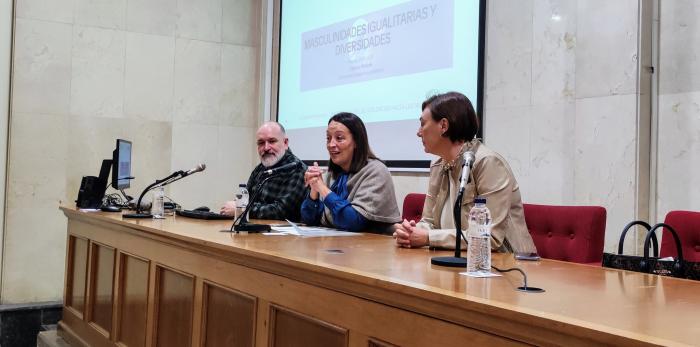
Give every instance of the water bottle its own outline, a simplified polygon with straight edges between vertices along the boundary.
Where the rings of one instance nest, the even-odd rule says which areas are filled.
[[[244,209],[240,207],[239,202],[241,200],[242,196],[241,194],[236,194],[234,198],[234,218],[237,219],[238,219],[241,214],[243,213]]]
[[[491,215],[489,210],[486,205],[486,198],[477,197],[474,201],[474,205],[470,211],[469,216],[467,258],[467,272],[472,273],[481,273],[490,272],[491,264]]]
[[[162,186],[154,188],[153,193],[153,198],[152,202],[151,215],[155,218],[160,219],[165,218],[164,213],[164,188]]]
[[[237,207],[245,209],[247,206],[249,202],[249,193],[247,189],[247,185],[245,183],[241,183],[240,185],[239,183],[239,191],[240,197],[238,197],[237,202]]]

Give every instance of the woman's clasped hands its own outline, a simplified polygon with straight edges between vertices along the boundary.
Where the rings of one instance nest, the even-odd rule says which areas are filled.
[[[305,185],[311,189],[310,194],[311,199],[316,200],[319,198],[319,195],[323,196],[327,195],[330,190],[326,185],[323,179],[324,170],[315,161],[313,166],[309,166],[307,170],[304,175]]]

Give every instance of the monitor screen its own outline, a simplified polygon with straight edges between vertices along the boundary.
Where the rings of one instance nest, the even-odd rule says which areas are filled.
[[[116,189],[124,189],[130,187],[131,173],[131,157],[132,143],[126,140],[118,139],[117,138],[116,147],[113,153],[112,183],[112,187]]]

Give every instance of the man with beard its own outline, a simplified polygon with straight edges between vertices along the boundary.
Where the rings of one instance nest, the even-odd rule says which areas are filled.
[[[300,207],[306,193],[304,182],[304,174],[307,168],[305,164],[291,152],[288,146],[288,140],[283,126],[276,122],[266,122],[256,132],[257,149],[261,162],[253,171],[248,179],[247,186],[251,198],[259,194],[255,200],[250,202],[249,217],[254,219],[299,220],[300,216]],[[264,171],[290,164],[297,162],[297,167],[275,175],[260,188],[260,183],[268,176]],[[219,213],[232,216],[235,214],[235,201],[227,201]]]

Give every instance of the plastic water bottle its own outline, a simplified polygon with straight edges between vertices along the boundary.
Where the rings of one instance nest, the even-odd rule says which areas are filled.
[[[237,207],[240,208],[245,209],[247,206],[249,202],[249,193],[247,189],[247,185],[245,183],[241,183],[240,185],[239,183],[239,193],[240,197],[239,198],[237,194]]]
[[[240,197],[238,200],[238,207],[242,207],[243,208],[247,207],[247,206],[249,202],[249,193],[247,189],[247,185],[245,183],[241,183],[240,185],[239,183],[239,191]]]
[[[161,185],[160,187],[154,188],[153,194],[153,200],[151,211],[151,215],[155,218],[160,219],[165,218],[164,213],[164,189]]]
[[[469,213],[469,223],[467,241],[468,239],[467,256],[467,272],[474,273],[479,273],[490,272],[491,264],[491,215],[489,210],[486,205],[486,198],[477,197],[474,201],[475,203]]]

